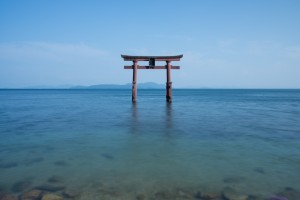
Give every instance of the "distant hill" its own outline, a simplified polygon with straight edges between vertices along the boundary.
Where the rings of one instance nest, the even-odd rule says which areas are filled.
[[[130,83],[126,84],[101,84],[97,85],[83,86],[77,86],[71,87],[68,89],[130,89],[132,88],[132,84]],[[148,83],[138,83],[138,89],[164,89],[165,87],[165,85],[161,84],[159,84],[151,82],[146,82]]]

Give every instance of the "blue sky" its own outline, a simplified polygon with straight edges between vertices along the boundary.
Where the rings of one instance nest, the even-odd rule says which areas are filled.
[[[172,64],[181,66],[181,70],[172,71],[173,86],[178,87],[244,88],[300,88],[300,1],[267,0],[235,1],[231,0],[225,1],[218,0],[160,1],[156,0],[142,1],[70,1],[66,0],[40,1],[1,1],[0,2],[0,88],[10,88],[47,85],[55,86],[66,85],[87,85],[108,83],[119,84],[132,82],[132,70],[123,70],[124,64],[128,64],[121,59],[120,54],[147,55],[167,55],[184,54],[182,61]],[[138,82],[150,82],[165,83],[165,70],[138,70]]]

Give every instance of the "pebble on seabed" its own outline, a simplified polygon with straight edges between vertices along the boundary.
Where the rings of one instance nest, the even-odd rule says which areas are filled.
[[[19,199],[22,200],[37,200],[41,198],[43,193],[41,190],[33,189],[35,190],[33,190],[26,192],[19,196]]]
[[[40,200],[63,200],[63,197],[60,196],[56,194],[50,193],[43,195],[42,199]]]
[[[224,199],[229,200],[248,200],[248,195],[241,194],[236,191],[233,188],[228,187],[224,188],[224,189],[222,193]]]

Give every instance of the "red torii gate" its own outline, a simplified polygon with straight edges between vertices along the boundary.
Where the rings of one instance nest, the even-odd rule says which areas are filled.
[[[171,69],[180,69],[180,66],[173,66],[171,65],[171,61],[180,61],[180,60],[183,56],[184,55],[168,56],[139,56],[121,55],[121,56],[124,60],[125,61],[133,61],[133,65],[129,66],[124,66],[124,69],[133,69],[133,73],[132,92],[132,102],[136,102],[137,98],[137,69],[166,69],[167,73],[166,78],[167,76],[166,89],[166,101],[168,102],[172,102],[172,90],[171,73]],[[149,61],[149,66],[140,66],[138,65],[138,61]],[[155,66],[155,61],[166,61],[166,65],[164,66]]]

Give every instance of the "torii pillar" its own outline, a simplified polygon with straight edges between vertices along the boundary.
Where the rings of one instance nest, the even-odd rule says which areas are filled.
[[[132,102],[136,102],[137,98],[137,71],[138,61],[134,60],[133,63],[133,74],[132,89]]]
[[[131,66],[124,66],[124,69],[133,69],[132,93],[132,102],[136,102],[137,100],[137,69],[166,69],[166,80],[167,78],[166,85],[166,101],[170,103],[172,102],[172,88],[171,73],[171,69],[180,69],[180,66],[173,66],[171,65],[171,61],[179,61],[183,56],[184,55],[170,56],[137,56],[121,55],[122,58],[126,61],[133,61],[133,65]],[[138,65],[138,61],[149,61],[149,66],[140,66]],[[155,66],[155,61],[166,61],[166,65],[164,66]]]
[[[166,69],[167,73],[166,78],[167,79],[166,86],[166,101],[168,102],[172,102],[172,89],[171,74],[171,61],[166,61],[167,66],[166,67],[167,71]]]

